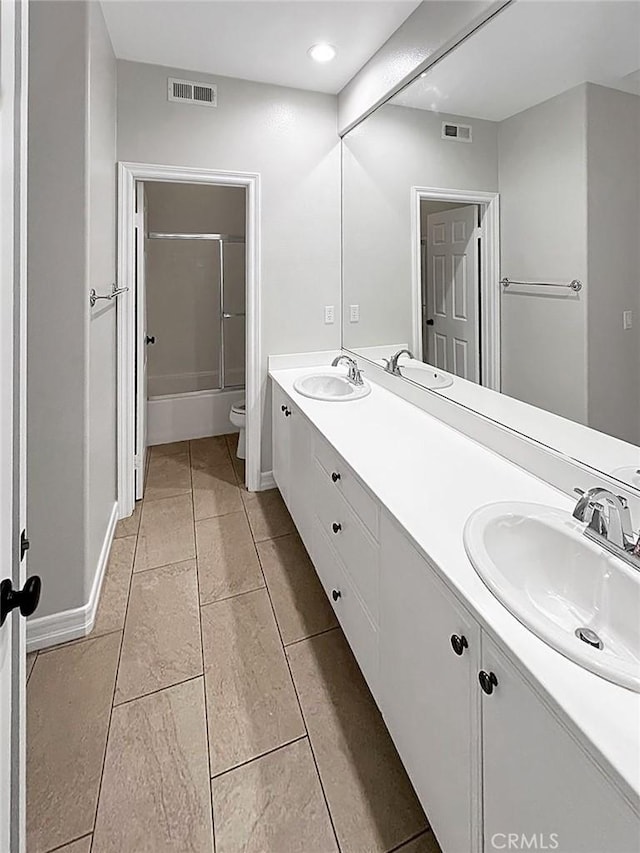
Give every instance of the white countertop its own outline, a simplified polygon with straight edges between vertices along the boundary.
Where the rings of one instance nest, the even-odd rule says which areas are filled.
[[[371,381],[372,393],[363,399],[347,402],[322,402],[303,397],[292,389],[294,380],[300,375],[319,372],[315,367],[270,370],[270,375],[391,513],[470,611],[518,661],[538,689],[547,694],[550,705],[565,716],[568,725],[636,808],[640,805],[640,694],[610,683],[562,656],[525,628],[490,592],[473,569],[463,546],[463,529],[468,516],[477,508],[496,501],[531,501],[572,511],[574,500]]]

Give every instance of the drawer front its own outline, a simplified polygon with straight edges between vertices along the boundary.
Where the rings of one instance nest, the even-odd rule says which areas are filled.
[[[315,461],[315,475],[316,481],[313,491],[313,498],[315,511],[324,532],[343,563],[347,574],[369,611],[375,624],[378,620],[379,546],[339,492],[335,490],[327,479],[322,467]]]
[[[341,493],[374,537],[378,539],[379,521],[379,509],[377,503],[361,484],[340,457],[326,441],[316,434],[314,444],[315,456],[321,467],[327,480],[336,492]]]
[[[323,529],[321,521],[315,516],[312,529],[313,551],[313,560],[316,570],[356,659],[375,698],[376,695],[378,670],[378,638],[377,631],[359,597],[349,580],[342,564]]]

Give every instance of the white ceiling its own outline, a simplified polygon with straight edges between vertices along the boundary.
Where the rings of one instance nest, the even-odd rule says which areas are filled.
[[[463,116],[499,121],[587,81],[640,94],[640,3],[633,0],[521,0],[501,13],[434,67],[393,99],[391,103]]]
[[[254,0],[250,3],[243,0],[101,0],[115,54],[118,58],[329,93],[338,93],[419,4],[420,0],[291,0]],[[329,42],[337,48],[337,57],[332,61],[323,65],[312,61],[307,54],[309,47],[318,42]]]

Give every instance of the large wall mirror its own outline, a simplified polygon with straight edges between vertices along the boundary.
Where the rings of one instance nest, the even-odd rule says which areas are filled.
[[[343,346],[432,391],[447,397],[640,490],[640,3],[611,0],[533,2],[516,0],[343,137]]]

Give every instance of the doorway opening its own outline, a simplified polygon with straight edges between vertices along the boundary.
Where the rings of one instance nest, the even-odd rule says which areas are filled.
[[[498,194],[414,187],[412,191],[413,229],[413,351],[418,358],[444,371],[495,390],[500,388],[499,271],[499,219]]]
[[[237,454],[245,459],[245,484],[251,491],[260,488],[260,414],[257,235],[258,176],[120,163],[119,184],[119,285],[130,290],[118,307],[118,369],[119,391],[118,440],[118,501],[121,518],[132,513],[135,500],[143,497],[148,447],[235,432],[239,433]]]

